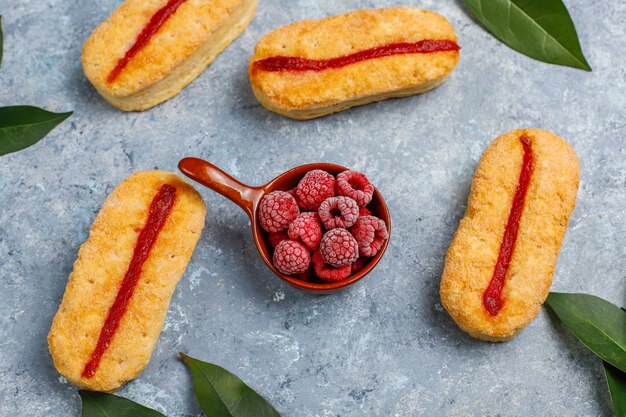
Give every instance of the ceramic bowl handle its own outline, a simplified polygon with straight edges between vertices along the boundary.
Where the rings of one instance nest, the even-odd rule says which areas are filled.
[[[229,199],[238,205],[253,219],[254,217],[255,203],[258,202],[263,192],[260,187],[252,187],[245,185],[214,165],[204,160],[197,158],[189,157],[181,160],[178,165],[180,171],[190,178],[194,180]]]

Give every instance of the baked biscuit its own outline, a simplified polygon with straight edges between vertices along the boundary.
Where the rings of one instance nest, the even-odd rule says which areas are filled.
[[[125,0],[112,14],[109,18],[96,28],[84,45],[82,59],[85,75],[103,97],[114,106],[123,110],[145,110],[173,97],[198,76],[215,57],[247,27],[255,12],[257,0]]]
[[[201,197],[190,185],[174,174],[161,171],[148,171],[133,174],[119,185],[107,198],[91,228],[88,240],[81,246],[61,304],[52,324],[47,340],[56,369],[71,382],[79,386],[98,391],[112,391],[139,375],[148,362],[157,342],[173,292],[190,259],[203,227],[206,209]]]
[[[457,64],[459,57],[457,37],[450,23],[442,15],[408,6],[356,11],[318,20],[303,20],[277,29],[265,35],[258,43],[249,65],[249,75],[253,91],[260,103],[269,110],[294,119],[311,119],[361,105],[389,98],[406,96],[425,92],[443,83]]]
[[[520,129],[500,136],[486,150],[477,167],[471,187],[467,209],[447,253],[440,289],[442,304],[458,325],[473,337],[488,341],[502,341],[510,339],[534,319],[548,294],[559,252],[571,213],[574,209],[579,182],[579,161],[572,146],[555,134],[540,129]]]

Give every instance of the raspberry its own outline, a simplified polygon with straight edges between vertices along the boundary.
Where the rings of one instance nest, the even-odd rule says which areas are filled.
[[[306,212],[300,214],[289,226],[288,235],[291,240],[303,242],[312,252],[318,248],[322,235],[321,222],[317,213],[313,212]]]
[[[263,229],[268,232],[278,232],[286,229],[289,225],[299,214],[299,210],[295,198],[283,191],[273,191],[264,197],[259,206],[259,217],[260,223]]]
[[[273,259],[273,263],[277,270],[286,275],[302,274],[308,269],[311,261],[311,257],[309,252],[305,246],[298,242],[287,240],[282,240],[277,246],[274,252]]]
[[[351,272],[351,268],[349,264],[338,268],[335,268],[325,263],[319,250],[313,253],[312,261],[314,270],[318,278],[324,281],[330,282],[334,282],[341,281],[350,276]]]
[[[359,210],[359,216],[367,216],[372,215],[371,211],[368,208],[364,207],[360,207]]]
[[[359,244],[359,251],[361,256],[372,257],[379,251],[388,237],[388,232],[384,221],[374,216],[364,216],[358,218],[351,230],[352,234]]]
[[[355,200],[360,207],[364,207],[371,202],[373,196],[374,188],[373,186],[365,174],[356,171],[348,170],[337,175],[336,185],[337,195],[350,197]]]
[[[356,201],[348,197],[342,196],[340,197],[332,197],[325,200],[319,207],[318,212],[320,218],[324,225],[328,230],[336,228],[349,228],[355,223],[359,215],[359,208]]]
[[[326,263],[334,267],[342,267],[340,266],[350,265],[358,259],[359,253],[359,245],[355,239],[348,230],[340,228],[335,228],[325,233],[319,245],[319,251]]]
[[[307,172],[298,184],[295,190],[298,203],[303,210],[317,210],[321,203],[328,198],[335,196],[335,179],[332,175],[325,171],[317,169]]]
[[[281,232],[277,232],[269,233],[268,240],[269,243],[272,248],[276,248],[276,247],[281,241],[290,239],[287,233],[288,232],[282,231]]]
[[[358,258],[351,266],[351,273],[354,274],[360,271],[364,268],[366,263],[364,259],[362,258]]]

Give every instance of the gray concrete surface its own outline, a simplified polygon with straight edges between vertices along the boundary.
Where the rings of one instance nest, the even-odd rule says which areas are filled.
[[[200,416],[188,374],[175,354],[180,350],[230,369],[271,400],[285,417],[430,416],[611,416],[611,407],[599,361],[545,311],[513,341],[501,345],[475,342],[460,331],[443,310],[437,294],[444,255],[465,206],[472,173],[483,150],[496,135],[517,127],[542,127],[562,135],[574,145],[582,161],[582,179],[578,200],[555,273],[554,290],[591,293],[626,305],[626,127],[624,117],[626,109],[626,3],[567,0],[593,73],[536,62],[500,44],[473,21],[458,1],[408,1],[445,14],[457,29],[462,47],[461,63],[445,85],[425,95],[378,103],[314,121],[298,123],[265,111],[253,98],[246,75],[247,61],[259,36],[273,28],[301,18],[320,17],[359,8],[398,4],[394,1],[262,0],[254,22],[199,78],[174,99],[144,113],[122,113],[106,104],[83,77],[79,52],[90,31],[114,9],[118,1],[0,0],[5,32],[5,56],[0,72],[0,105],[33,104],[55,111],[74,110],[76,114],[34,147],[0,159],[0,416],[79,416],[80,401],[75,388],[58,375],[52,364],[45,339],[76,255],[103,200],[116,184],[135,170],[158,168],[174,171],[181,156],[203,156],[248,183],[264,183],[286,169],[312,161],[330,161],[366,171],[389,201],[395,227],[388,253],[374,273],[357,286],[339,295],[316,297],[296,292],[276,279],[257,256],[244,212],[218,195],[202,189],[208,205],[207,225],[191,262],[173,298],[164,330],[147,370],[118,393],[174,416]]]

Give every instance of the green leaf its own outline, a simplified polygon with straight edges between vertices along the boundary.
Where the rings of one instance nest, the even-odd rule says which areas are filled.
[[[561,0],[463,0],[479,22],[484,26],[497,38],[512,48],[532,58],[545,62],[592,71],[582,52],[575,28],[567,9]]]
[[[11,106],[9,107],[0,107],[0,156],[26,148],[38,142],[56,126],[70,116],[73,112],[61,113],[54,113],[32,106]]]
[[[626,374],[608,363],[604,362],[604,369],[615,414],[616,417],[626,417]]]
[[[84,390],[78,390],[82,400],[82,417],[165,417],[164,415],[154,410],[141,405],[132,401],[115,395],[99,392]]]
[[[205,414],[210,417],[280,417],[280,415],[271,404],[248,386],[236,376],[219,366],[201,361],[180,353],[181,358],[191,371],[194,381],[194,389],[199,403]]]
[[[556,314],[561,321],[575,334],[578,339],[603,360],[626,372],[626,312],[608,301],[591,295],[562,293],[551,292],[545,302]]]
[[[3,41],[2,22],[2,17],[0,14],[0,66],[2,62],[3,52]]]

